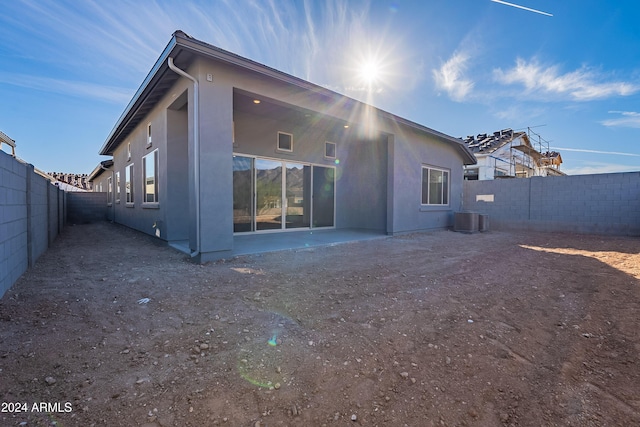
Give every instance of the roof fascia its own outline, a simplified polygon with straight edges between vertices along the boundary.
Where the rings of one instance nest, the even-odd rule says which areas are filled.
[[[111,159],[107,159],[109,160],[102,161],[96,166],[92,172],[88,175],[87,180],[89,182],[91,182],[101,175],[104,171],[105,173],[105,168],[107,169],[112,167],[113,165],[113,160]]]

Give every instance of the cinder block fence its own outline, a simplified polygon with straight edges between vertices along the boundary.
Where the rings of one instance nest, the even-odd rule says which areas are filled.
[[[491,229],[522,229],[536,231],[563,231],[584,233],[640,236],[640,171],[639,172],[618,173],[553,177],[536,177],[524,179],[501,179],[485,181],[465,181],[463,187],[463,209],[489,215],[489,221]]]
[[[64,192],[34,171],[34,166],[21,162],[4,152],[0,151],[0,298],[15,282],[46,250],[61,231],[65,223],[66,209],[66,198]]]
[[[67,192],[67,204],[68,208],[67,217],[68,224],[84,224],[99,221],[103,221],[107,219],[107,192]]]

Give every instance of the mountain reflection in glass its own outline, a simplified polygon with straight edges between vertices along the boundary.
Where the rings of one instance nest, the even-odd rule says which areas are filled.
[[[282,229],[282,162],[263,159],[255,159],[256,179],[256,230]]]

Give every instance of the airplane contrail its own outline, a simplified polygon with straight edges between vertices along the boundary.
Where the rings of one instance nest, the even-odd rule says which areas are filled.
[[[617,155],[626,156],[640,157],[640,154],[631,153],[617,152],[601,151],[597,150],[581,149],[577,149],[561,147],[552,147],[549,149],[557,150],[577,152],[591,153],[600,154]]]
[[[552,14],[538,10],[519,5],[500,0],[490,0],[493,2],[505,5],[510,6],[528,11],[548,16],[553,16]]]

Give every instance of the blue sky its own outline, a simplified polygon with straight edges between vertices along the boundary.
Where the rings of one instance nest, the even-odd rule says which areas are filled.
[[[516,4],[554,15],[549,16],[488,0],[369,1],[349,0],[304,1],[298,0],[63,1],[3,1],[0,24],[0,130],[16,141],[18,156],[46,171],[89,173],[102,158],[97,151],[176,29],[201,40],[371,104],[395,114],[456,137],[512,128],[518,131],[530,127],[563,155],[563,170],[569,174],[640,171],[640,3],[636,0],[511,0]],[[361,68],[368,63],[377,72],[372,81],[362,79]]]

